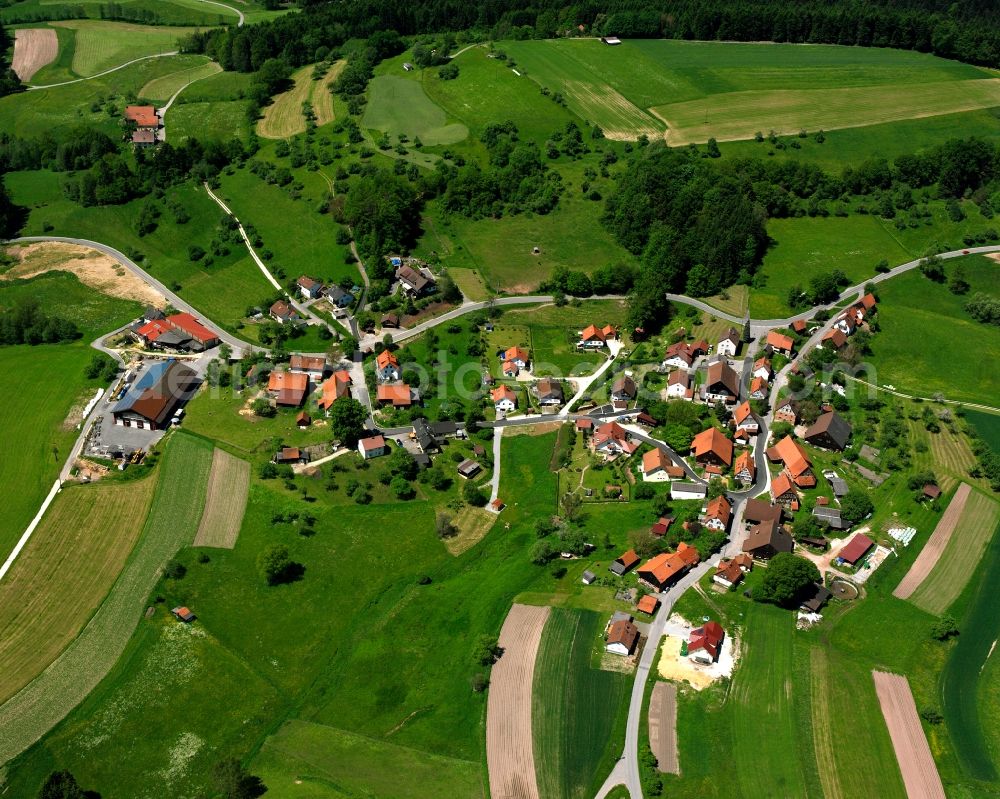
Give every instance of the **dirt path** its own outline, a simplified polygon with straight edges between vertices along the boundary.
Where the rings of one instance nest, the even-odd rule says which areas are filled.
[[[14,52],[11,67],[20,79],[26,82],[43,67],[55,60],[58,53],[58,42],[56,30],[49,28],[16,29]]]
[[[882,712],[886,722],[909,799],[945,799],[945,792],[926,738],[924,734],[907,679],[903,676],[873,670],[873,677]]]
[[[962,483],[939,521],[930,537],[907,573],[893,592],[894,596],[901,599],[908,599],[930,574],[946,547],[956,527],[971,492],[969,484]]]
[[[659,681],[654,686],[651,696],[648,715],[649,739],[650,747],[658,761],[658,770],[663,773],[680,774],[676,729],[677,713],[676,699],[677,695],[676,683]]]
[[[150,286],[138,276],[123,267],[111,256],[81,245],[53,242],[22,245],[13,245],[8,248],[7,252],[20,262],[2,275],[0,279],[19,278],[29,278],[51,271],[64,271],[74,273],[82,283],[106,295],[139,302],[162,308],[166,303],[164,296]]]
[[[491,799],[539,799],[534,760],[531,717],[533,673],[541,635],[549,614],[549,608],[514,604],[511,609],[500,632],[499,644],[505,651],[492,670],[487,712],[487,756]]]

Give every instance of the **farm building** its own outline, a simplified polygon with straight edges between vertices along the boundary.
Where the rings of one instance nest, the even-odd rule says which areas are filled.
[[[190,397],[198,382],[198,376],[190,367],[175,360],[171,359],[153,364],[128,390],[112,409],[114,424],[142,429],[157,430],[167,427],[177,408]]]
[[[640,634],[630,617],[626,619],[621,619],[612,623],[609,629],[606,641],[606,652],[628,656],[634,652],[640,638]]]
[[[613,46],[620,45],[621,41],[618,37],[614,36],[606,36],[601,38],[601,42],[606,45]]]
[[[814,583],[810,591],[803,600],[800,606],[802,610],[813,613],[817,613],[832,596],[831,591],[819,583]]]
[[[335,372],[325,381],[321,385],[322,396],[317,402],[318,406],[324,410],[328,410],[338,399],[350,398],[350,390],[351,380],[349,372],[345,370],[339,370]]]
[[[368,459],[384,455],[388,453],[388,448],[383,436],[378,435],[359,440],[358,447],[359,452],[364,459]]]
[[[395,407],[409,407],[413,402],[413,395],[409,386],[405,384],[393,385],[388,385],[382,384],[377,387],[377,400],[381,405],[391,404]]]
[[[774,446],[766,451],[767,458],[773,462],[781,462],[784,466],[784,471],[795,485],[801,488],[810,488],[816,486],[816,479],[812,472],[810,459],[801,446],[788,434]]]
[[[852,433],[852,426],[834,411],[830,411],[821,415],[812,426],[807,429],[804,435],[805,440],[814,446],[826,449],[841,451],[845,449]]]
[[[305,411],[301,411],[296,418],[296,426],[301,429],[309,427],[312,423],[312,417]]]
[[[718,402],[729,403],[737,402],[739,396],[739,375],[723,360],[717,360],[709,365],[706,376],[705,385],[705,402],[714,403]]]
[[[131,133],[131,143],[138,147],[147,147],[155,145],[158,141],[155,130],[139,129]]]
[[[922,487],[922,496],[927,499],[934,500],[939,498],[941,494],[941,489],[936,484],[928,483]]]
[[[639,563],[640,559],[632,548],[615,559],[609,567],[609,570],[613,573],[620,576],[625,574]]]
[[[687,649],[689,659],[707,665],[715,662],[718,658],[724,638],[723,628],[716,621],[708,621],[701,627],[693,629],[690,634]]]
[[[774,505],[755,498],[750,498],[745,502],[743,516],[745,523],[755,524],[767,521],[775,520],[780,522],[782,514],[782,507],[779,505]]]
[[[290,407],[297,407],[302,404],[308,389],[309,379],[306,374],[297,372],[279,371],[272,371],[269,377],[268,392],[278,405]]]
[[[637,570],[639,581],[658,591],[662,591],[674,584],[678,579],[699,561],[699,556],[697,550],[684,542],[679,542],[676,553],[663,553],[652,558]]]
[[[290,371],[294,373],[304,373],[312,380],[317,382],[323,379],[327,366],[326,358],[322,356],[314,356],[292,355],[290,359],[289,366]]]
[[[787,356],[791,356],[794,350],[794,341],[790,336],[773,331],[767,334],[766,344],[771,347],[773,351],[780,353]]]
[[[137,128],[144,129],[155,130],[160,127],[161,121],[156,109],[152,106],[127,105],[125,109],[125,119],[135,124]]]
[[[650,528],[650,534],[656,537],[661,537],[667,533],[675,518],[671,516],[661,516]]]
[[[873,540],[866,535],[858,532],[841,550],[838,554],[838,560],[845,562],[852,566],[856,565],[875,545]]]
[[[774,519],[754,525],[751,529],[742,547],[744,552],[759,560],[769,560],[775,555],[781,552],[792,552],[794,545],[791,535]]]
[[[190,609],[185,606],[180,606],[172,609],[171,613],[180,621],[186,623],[193,622],[197,617]]]
[[[131,332],[138,341],[148,348],[179,350],[200,352],[218,345],[219,339],[216,333],[203,325],[189,313],[178,313],[170,316],[150,319],[143,324],[131,327]]]
[[[711,427],[696,435],[692,441],[691,451],[698,463],[702,465],[711,464],[728,466],[732,463],[733,449],[733,443],[717,428]]]
[[[473,477],[481,471],[481,466],[477,461],[470,459],[466,459],[458,465],[457,470],[459,475],[465,479],[469,479]]]
[[[847,529],[848,525],[842,520],[840,508],[817,506],[813,508],[812,515],[816,520],[825,524],[832,529],[839,530]]]
[[[585,570],[581,576],[581,582],[586,585],[590,585],[594,583],[597,579],[595,573],[589,570]]]
[[[272,459],[273,463],[280,464],[303,463],[309,461],[307,456],[299,447],[283,447],[276,452]]]
[[[707,494],[707,488],[704,484],[685,482],[672,482],[670,489],[670,493],[671,499],[678,500],[685,500],[704,499]]]

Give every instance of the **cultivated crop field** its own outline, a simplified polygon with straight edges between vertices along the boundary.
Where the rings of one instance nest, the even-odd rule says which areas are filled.
[[[14,51],[11,67],[22,81],[28,82],[36,72],[56,59],[58,52],[58,40],[55,30],[42,28],[16,30]]]
[[[1000,503],[988,496],[977,491],[970,491],[964,483],[959,489],[953,502],[960,499],[959,493],[967,493],[967,499],[960,503],[957,521],[949,515],[951,508],[942,517],[941,524],[946,532],[949,521],[954,532],[948,536],[940,558],[927,576],[907,597],[916,605],[931,613],[942,614],[961,593],[977,566],[994,532],[1000,516]],[[901,584],[897,595],[907,599]]]
[[[621,740],[615,740],[615,732],[621,733],[631,681],[630,675],[596,669],[592,665],[592,652],[601,639],[605,618],[598,612],[553,608],[543,632],[536,659],[532,692],[532,729],[539,796],[543,799],[570,799],[593,796],[621,747]]]
[[[195,546],[234,548],[244,515],[249,489],[250,473],[250,463],[236,457],[217,447],[214,451],[211,470],[208,481],[205,509],[194,542]]]
[[[613,137],[632,138],[665,130],[670,144],[750,138],[758,131],[791,132],[861,126],[990,107],[1000,99],[1000,83],[987,71],[913,52],[818,45],[746,44],[668,40],[635,40],[611,48],[591,39],[503,43],[530,79],[566,97],[569,108]]]
[[[316,125],[320,126],[334,120],[333,99],[330,88],[346,64],[346,61],[338,61],[329,68],[321,80],[313,80],[312,75],[315,67],[311,65],[302,68],[292,75],[293,86],[287,91],[274,97],[272,104],[266,107],[263,114],[257,125],[257,134],[265,138],[282,139],[304,132],[306,128],[306,121],[302,109],[303,103],[308,101],[312,105],[316,118]]]
[[[0,705],[46,668],[74,638],[104,598],[132,550],[145,521],[156,480],[152,477],[137,481],[66,487],[55,499],[30,540],[0,584],[0,671],[5,676],[0,686]]]
[[[166,446],[152,503],[142,534],[133,554],[104,602],[84,629],[40,676],[0,708],[0,761],[8,761],[54,727],[101,682],[114,665],[125,648],[139,620],[145,602],[167,560],[182,546],[192,540],[203,510],[206,485],[211,463],[211,443],[180,433],[172,435]]]

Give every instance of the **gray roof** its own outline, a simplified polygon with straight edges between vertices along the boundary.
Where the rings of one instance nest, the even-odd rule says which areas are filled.
[[[429,424],[430,433],[436,437],[440,436],[453,435],[458,431],[458,424],[453,421],[437,421]]]
[[[618,576],[624,575],[626,568],[624,564],[614,560],[608,569]]]
[[[830,411],[820,416],[816,421],[806,432],[804,437],[807,441],[816,436],[827,435],[838,449],[845,449],[852,432],[852,426],[834,411]]]
[[[825,522],[833,529],[844,529],[848,526],[842,522],[840,509],[826,506],[818,506],[813,508],[812,515],[816,518]]]
[[[847,494],[849,490],[849,488],[846,481],[839,477],[835,476],[826,478],[833,489],[835,496],[841,497]]]
[[[704,496],[707,495],[707,487],[698,483],[684,482],[680,483],[676,482],[671,485],[671,490],[683,491],[689,493],[699,493]]]
[[[615,611],[611,618],[610,623],[613,624],[619,621],[625,621],[629,622],[632,621],[632,616],[624,611]]]

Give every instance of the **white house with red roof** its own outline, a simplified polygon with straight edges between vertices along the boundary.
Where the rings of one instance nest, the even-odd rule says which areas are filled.
[[[687,648],[689,659],[706,665],[710,665],[718,660],[725,636],[723,628],[716,621],[708,621],[703,626],[693,629],[690,633]]]
[[[595,453],[603,454],[608,458],[623,454],[631,454],[638,448],[639,444],[631,440],[631,434],[616,422],[607,422],[597,427],[591,438],[591,446]]]
[[[379,381],[384,382],[393,382],[400,379],[400,368],[398,360],[394,354],[388,350],[384,350],[376,356],[376,376]]]
[[[384,455],[388,453],[388,448],[383,436],[379,435],[361,439],[358,441],[358,450],[364,460]]]
[[[494,404],[495,410],[498,414],[504,413],[508,413],[516,409],[517,405],[517,393],[509,386],[505,385],[501,385],[491,391],[491,398]]]

